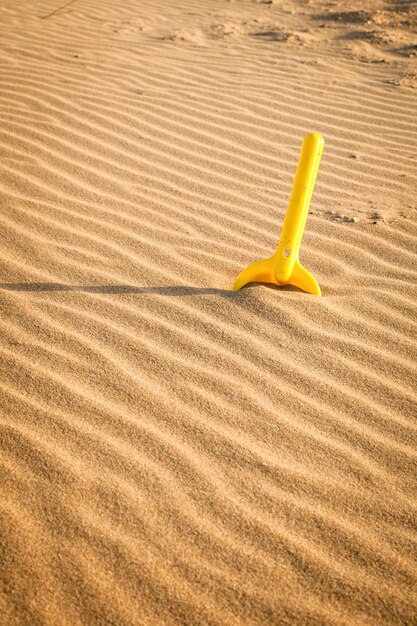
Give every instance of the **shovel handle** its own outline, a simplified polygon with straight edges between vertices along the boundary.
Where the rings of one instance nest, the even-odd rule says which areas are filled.
[[[292,271],[293,266],[298,255],[307,219],[309,208],[324,145],[323,137],[317,133],[309,133],[304,139],[290,199],[284,221],[277,251],[278,258],[288,259],[288,270]]]

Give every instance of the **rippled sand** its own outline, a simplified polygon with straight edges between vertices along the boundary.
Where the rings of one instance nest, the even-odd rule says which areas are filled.
[[[265,2],[210,0],[76,0],[64,7],[58,0],[5,0],[0,7],[1,246],[0,251],[0,622],[2,626],[282,625],[412,625],[417,618],[416,412],[415,377],[416,349],[416,66],[412,44],[415,13],[411,4],[382,2]],[[322,299],[295,290],[252,285],[236,293],[230,290],[236,275],[250,262],[271,255],[276,246],[303,135],[310,130],[323,133],[326,144],[300,257],[322,286]]]

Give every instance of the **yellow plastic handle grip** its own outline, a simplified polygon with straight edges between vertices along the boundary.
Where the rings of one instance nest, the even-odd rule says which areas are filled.
[[[276,268],[277,280],[281,280],[285,283],[292,274],[299,252],[308,214],[310,204],[324,146],[324,141],[321,135],[317,133],[310,133],[304,139],[290,199],[285,217],[276,254]]]

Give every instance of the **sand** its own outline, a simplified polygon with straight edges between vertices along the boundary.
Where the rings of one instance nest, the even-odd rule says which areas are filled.
[[[416,355],[416,163],[417,115],[416,10],[410,2],[354,1],[99,0],[2,0],[0,7],[1,224],[0,271],[1,338],[0,379],[0,626],[279,625],[411,625],[417,623],[417,439],[415,371]],[[294,289],[252,285],[235,294],[230,288],[246,264],[274,253],[304,134],[319,131],[327,141],[299,259],[322,285],[322,299]]]

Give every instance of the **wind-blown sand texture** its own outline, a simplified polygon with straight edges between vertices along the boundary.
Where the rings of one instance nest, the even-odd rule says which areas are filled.
[[[408,2],[164,0],[76,0],[66,6],[57,0],[3,0],[0,5],[1,225],[1,379],[0,625],[5,626],[262,625],[274,624],[417,624],[417,436],[414,376],[416,359],[416,109],[415,8]],[[322,286],[323,299],[294,290],[251,285],[236,294],[229,290],[241,268],[275,250],[304,133],[322,132],[326,144],[300,257]]]

